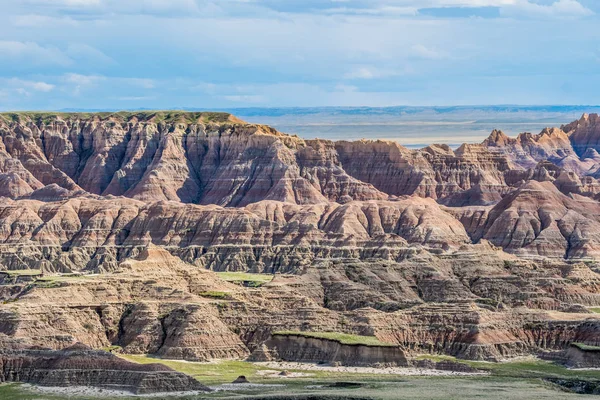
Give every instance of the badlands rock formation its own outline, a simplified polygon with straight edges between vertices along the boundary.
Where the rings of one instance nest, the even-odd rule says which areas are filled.
[[[339,364],[349,366],[408,366],[409,364],[404,352],[397,346],[372,345],[360,344],[348,344],[335,340],[302,336],[303,335],[276,333],[253,353],[250,359],[258,361],[268,361],[277,360],[298,362]]]
[[[588,309],[600,306],[600,156],[600,126],[596,115],[586,115],[572,124],[511,138],[496,130],[481,144],[465,144],[454,150],[442,144],[411,151],[391,141],[334,142],[326,140],[306,140],[218,113],[147,112],[139,113],[59,114],[13,113],[0,115],[0,288],[0,333],[29,344],[60,350],[79,342],[94,348],[119,345],[123,352],[189,360],[243,359],[262,346],[277,331],[331,331],[373,336],[397,346],[408,358],[423,353],[439,353],[474,359],[497,360],[514,356],[564,350],[573,342],[600,346],[600,319]],[[261,286],[247,287],[222,280],[222,270],[273,274],[274,280]]]
[[[565,362],[567,366],[574,368],[600,368],[600,347],[590,347],[576,343],[570,345],[565,354]]]
[[[0,383],[9,382],[22,382],[46,386],[58,387],[81,386],[93,386],[111,390],[124,391],[136,394],[146,394],[189,391],[206,391],[211,390],[191,377],[173,370],[161,364],[140,364],[129,362],[109,353],[101,351],[95,351],[83,345],[75,345],[62,350],[53,350],[27,347],[17,341],[12,340],[1,335],[0,340]]]

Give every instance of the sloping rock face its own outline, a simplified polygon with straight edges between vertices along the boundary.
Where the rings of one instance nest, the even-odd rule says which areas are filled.
[[[96,349],[117,344],[127,353],[197,361],[246,358],[278,331],[343,332],[377,337],[396,346],[409,357],[421,353],[449,354],[469,359],[496,360],[548,350],[566,350],[572,341],[599,346],[600,319],[587,308],[600,306],[600,206],[600,158],[594,144],[598,116],[586,116],[576,123],[512,139],[496,130],[483,144],[465,144],[454,150],[441,144],[412,151],[390,141],[338,142],[300,139],[261,125],[247,124],[228,114],[161,112],[154,113],[48,114],[0,114],[0,282],[0,333],[29,345],[61,350],[80,342]],[[214,271],[270,273],[275,279],[259,287],[245,287],[228,282]]]
[[[475,188],[483,188],[495,193],[506,192],[506,183],[504,175],[510,168],[506,157],[494,155],[481,146],[473,145],[464,145],[455,151],[444,145],[432,145],[421,150],[411,151],[394,142],[384,141],[360,141],[356,142],[337,142],[336,147],[343,165],[348,173],[361,180],[371,183],[380,190],[391,195],[415,195],[437,199],[444,199]],[[489,198],[483,198],[482,202],[493,201]]]
[[[519,255],[540,255],[552,258],[562,258],[571,259],[576,258],[597,257],[600,246],[597,228],[600,209],[599,203],[588,198],[575,195],[565,196],[550,182],[542,182],[530,181],[504,197],[501,201],[492,208],[475,213],[471,209],[459,217],[469,228],[471,236],[474,240],[485,239],[509,252]]]
[[[279,360],[297,362],[322,363],[338,363],[348,366],[409,366],[405,353],[398,347],[388,346],[376,346],[357,344],[344,344],[334,340],[322,339],[289,334],[275,334],[252,354],[251,360],[264,361]]]
[[[114,271],[77,277],[51,276],[53,284],[48,284],[47,276],[23,281],[4,281],[0,309],[0,332],[30,344],[61,349],[80,342],[95,348],[117,345],[128,354],[152,354],[168,358],[202,361],[246,358],[278,331],[342,332],[377,337],[387,343],[397,344],[408,356],[422,353],[447,354],[470,359],[495,360],[533,353],[546,349],[560,350],[575,342],[599,345],[600,318],[583,307],[600,305],[600,278],[584,264],[576,267],[561,263],[542,265],[520,259],[489,247],[481,246],[473,251],[462,249],[453,254],[436,255],[423,251],[400,262],[395,261],[346,259],[316,262],[295,274],[277,274],[271,282],[259,287],[245,287],[224,281],[215,273],[184,262],[159,247],[151,247],[136,258],[121,262]]]
[[[46,120],[35,116],[11,115],[0,118],[0,160],[4,160],[3,179],[14,181],[8,195],[16,197],[35,190],[44,185],[55,184],[70,190],[81,188],[90,193],[101,195],[122,195],[146,201],[169,200],[187,203],[242,206],[261,200],[289,201],[299,204],[311,204],[329,200],[337,200],[346,196],[357,200],[382,199],[388,197],[366,183],[357,180],[347,175],[326,142],[317,141],[310,146],[304,140],[282,134],[266,126],[245,124],[226,114],[175,113],[169,114],[93,115],[87,118],[80,115],[57,116]]]
[[[161,364],[138,364],[126,361],[106,352],[93,350],[79,344],[63,350],[47,350],[27,348],[22,346],[11,347],[10,340],[3,340],[3,346],[0,350],[0,382],[20,382],[29,383],[45,386],[64,387],[73,386],[90,386],[142,394],[193,391],[206,391],[211,390],[189,376],[175,371]]]
[[[311,259],[324,256],[343,257],[364,252],[382,251],[382,247],[394,244],[396,248],[389,257],[402,258],[403,249],[412,244],[435,248],[446,248],[468,243],[470,239],[461,223],[430,199],[402,199],[395,201],[350,202],[343,205],[332,203],[304,206],[278,202],[259,202],[245,208],[189,205],[173,202],[145,203],[129,199],[114,201],[79,197],[58,202],[44,202],[28,200],[8,201],[0,206],[0,262],[10,269],[42,268],[49,271],[68,272],[83,270],[101,271],[115,268],[118,262],[135,255],[149,244],[164,246],[185,260],[216,270],[291,271],[299,268]]]
[[[600,151],[600,116],[597,114],[584,114],[581,119],[564,126],[560,129],[568,133],[571,142],[576,153],[581,156],[593,154]]]
[[[585,348],[584,346],[580,346],[573,344],[567,349],[565,357],[566,361],[566,365],[572,368],[600,368],[600,347],[594,348]]]
[[[480,230],[495,222],[483,207],[477,210],[477,223],[463,216],[475,207],[498,206],[528,189],[532,181],[549,182],[567,196],[578,194],[595,200],[600,194],[600,185],[596,179],[600,158],[594,146],[598,116],[590,115],[561,129],[549,128],[536,135],[525,133],[513,139],[496,130],[481,145],[465,144],[454,150],[442,145],[432,145],[420,150],[410,150],[390,141],[333,142],[325,140],[305,140],[278,132],[266,126],[243,123],[228,114],[161,112],[153,113],[82,114],[3,114],[0,119],[0,194],[15,201],[3,203],[0,213],[1,242],[9,245],[61,246],[60,259],[56,249],[43,251],[47,260],[63,269],[82,269],[68,264],[70,259],[85,260],[86,268],[113,267],[136,247],[151,243],[179,247],[178,255],[189,254],[188,261],[219,244],[250,244],[273,248],[297,243],[318,247],[309,252],[319,253],[323,247],[366,246],[368,242],[397,241],[443,248],[486,237]],[[512,253],[573,258],[595,257],[589,246],[573,251],[548,251],[547,246],[531,246],[528,232],[510,231],[506,225],[502,234],[517,236],[493,241]],[[593,243],[600,227],[594,219],[576,241]],[[14,269],[17,258],[26,265],[43,261],[35,254],[32,259],[12,256],[2,262]],[[273,270],[281,268],[274,261],[258,259],[256,263]],[[66,255],[64,250],[78,252],[83,248],[95,249],[86,254]],[[459,214],[470,237],[452,219]],[[543,236],[554,235],[543,222],[539,230]],[[550,203],[557,197],[549,187],[544,195]],[[461,211],[439,209],[438,203]],[[229,222],[215,224],[217,216]],[[277,257],[292,257],[277,250]],[[196,217],[208,222],[197,224]]]

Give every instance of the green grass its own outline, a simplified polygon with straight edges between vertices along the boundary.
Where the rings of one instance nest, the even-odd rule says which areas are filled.
[[[457,360],[449,356],[424,356],[419,358],[431,358],[437,361],[444,360],[452,360],[465,363],[477,368],[489,371],[491,375],[465,378],[447,377],[413,377],[376,374],[351,374],[340,372],[296,370],[290,368],[290,372],[302,372],[310,375],[283,381],[277,378],[262,376],[258,372],[266,369],[273,370],[277,369],[242,361],[221,361],[210,363],[202,363],[166,360],[137,355],[121,355],[120,357],[130,361],[142,363],[161,363],[181,372],[191,375],[203,383],[213,385],[231,382],[239,375],[244,375],[253,383],[285,383],[291,385],[288,390],[296,385],[341,381],[362,382],[369,382],[374,386],[396,381],[411,385],[423,383],[423,391],[427,388],[428,382],[441,382],[449,388],[456,384],[456,379],[474,384],[480,383],[493,386],[497,383],[508,384],[507,390],[510,386],[533,384],[540,387],[548,386],[539,379],[550,377],[580,379],[600,379],[600,371],[588,370],[570,370],[564,367],[545,361],[533,360],[496,363]],[[550,390],[548,398],[553,398]],[[457,399],[461,397],[451,397]]]
[[[36,283],[39,282],[65,282],[82,280],[87,279],[92,279],[95,275],[75,274],[64,274],[60,275],[46,275],[42,277],[36,279]]]
[[[119,119],[125,121],[135,117],[140,120],[147,121],[151,120],[156,123],[164,122],[167,123],[176,123],[178,122],[187,124],[200,122],[225,123],[234,123],[237,121],[231,114],[223,112],[192,112],[176,110],[168,110],[160,111],[151,110],[147,111],[140,111],[100,112],[93,113],[89,112],[84,112],[76,113],[31,111],[11,112],[0,113],[0,117],[9,122],[13,122],[31,120],[37,123],[46,125],[52,123],[59,117],[62,119],[70,119],[77,118],[88,119],[96,117],[102,120],[107,120],[111,118]]]
[[[248,283],[248,286],[256,287],[261,286],[266,283],[271,282],[274,276],[269,274],[263,274],[240,272],[217,272],[218,277],[226,281],[236,283]]]
[[[226,299],[230,298],[230,294],[226,292],[218,291],[207,291],[199,293],[200,296],[218,299]]]
[[[444,355],[438,355],[424,354],[426,355],[421,355],[415,358],[418,360],[427,359],[435,362],[444,361],[456,361],[454,362],[461,361],[452,356]]]
[[[585,351],[585,350],[600,351],[600,347],[598,346],[594,346],[581,343],[577,343],[575,342],[571,344]]]
[[[33,393],[29,393],[21,389],[19,384],[0,384],[0,399],[5,400],[27,400],[42,399],[46,399],[50,400],[59,399],[59,397],[55,396],[44,396],[37,394]]]
[[[101,350],[108,352],[119,351],[123,348],[122,347],[117,345],[112,345],[102,348]]]
[[[41,288],[49,289],[52,288],[59,288],[63,286],[61,282],[59,281],[51,281],[37,280],[32,284],[34,287]]]
[[[595,313],[600,313],[600,307],[596,307],[592,308],[589,308],[589,310]]]
[[[260,367],[254,364],[242,361],[231,361],[233,360],[204,363],[160,359],[142,355],[131,355],[119,354],[118,356],[129,361],[145,364],[160,363],[180,372],[185,373],[197,379],[204,384],[213,385],[233,382],[238,376],[243,375],[252,382],[257,382],[263,378],[257,375],[258,370],[269,368]]]
[[[600,380],[600,370],[572,370],[549,361],[535,359],[501,362],[497,363],[489,362],[473,361],[457,359],[455,357],[442,355],[423,355],[418,357],[420,359],[429,359],[436,361],[448,360],[463,363],[484,371],[488,371],[492,376],[512,378],[545,378],[549,377],[558,378],[585,379],[589,379]]]
[[[241,361],[223,361],[204,363],[157,359],[148,356],[119,354],[123,359],[143,364],[160,363],[176,370],[190,375],[207,385],[217,385],[231,382],[239,376],[244,375],[253,383],[274,383],[286,385],[279,388],[266,388],[259,392],[247,392],[255,395],[272,396],[276,398],[294,398],[289,396],[310,393],[313,397],[322,394],[335,395],[350,398],[356,396],[367,397],[379,400],[396,400],[400,399],[421,400],[441,400],[494,399],[498,400],[511,399],[565,399],[586,397],[558,391],[551,385],[543,383],[538,377],[559,376],[586,378],[591,374],[600,375],[600,371],[571,371],[543,362],[530,361],[496,364],[480,362],[469,362],[481,366],[486,366],[491,369],[492,376],[466,377],[416,377],[387,375],[351,374],[336,372],[289,370],[310,374],[309,376],[285,379],[260,375],[261,370],[278,370],[273,368]],[[29,392],[19,388],[19,384],[0,385],[0,400],[53,400],[65,397]],[[325,385],[334,382],[364,382],[366,387],[359,389],[306,389],[307,385]],[[201,398],[231,398],[240,399],[244,393],[217,392],[205,395]],[[69,398],[79,400],[83,397],[74,396]],[[184,399],[199,399],[196,395]],[[110,396],[101,398],[113,400]]]
[[[377,400],[468,400],[473,399],[506,400],[528,400],[583,399],[591,396],[580,396],[555,390],[555,388],[538,381],[534,382],[524,380],[487,378],[483,379],[463,378],[415,377],[407,377],[400,380],[373,383],[369,382],[361,389],[345,388],[306,388],[307,385],[325,383],[320,381],[312,382],[293,383],[288,379],[276,381],[285,387],[263,388],[259,390],[249,390],[239,389],[234,392],[215,392],[199,396],[169,397],[170,396],[146,397],[150,399],[196,400],[203,399],[263,399],[295,399],[309,397],[315,399],[330,396],[337,399],[367,398]],[[0,400],[43,400],[68,398],[29,392],[19,388],[19,385],[0,385]],[[98,397],[68,396],[72,400],[123,400],[123,397],[117,398],[105,395]],[[126,399],[141,399],[132,396]],[[353,378],[351,382],[358,382]]]
[[[274,333],[274,335],[294,335],[312,338],[316,338],[336,341],[342,344],[354,345],[359,344],[371,346],[397,347],[395,344],[386,343],[381,341],[374,336],[363,336],[343,333],[335,332],[314,332],[292,331],[279,331]]]
[[[279,378],[259,374],[260,370],[279,371],[284,370],[243,361],[229,360],[220,360],[212,362],[193,362],[162,359],[144,355],[115,354],[126,360],[143,364],[158,363],[165,365],[175,370],[192,376],[207,385],[215,385],[233,382],[238,376],[243,375],[251,382],[265,384],[276,383],[297,384],[301,385],[314,383],[318,380],[324,382],[347,381],[361,381],[376,382],[387,381],[391,379],[390,375],[376,374],[349,373],[329,371],[319,371],[296,369],[285,369],[289,372],[299,372],[306,375],[283,381]]]
[[[21,276],[34,276],[41,275],[43,271],[36,269],[26,269],[24,270],[6,270],[0,271],[0,273],[4,273],[12,277]]]

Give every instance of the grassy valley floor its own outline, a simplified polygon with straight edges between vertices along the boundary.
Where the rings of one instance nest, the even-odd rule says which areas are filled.
[[[312,399],[330,399],[334,400],[351,399],[432,399],[557,399],[594,398],[589,396],[569,393],[542,379],[550,377],[600,380],[600,370],[571,370],[543,361],[531,359],[503,363],[467,362],[473,366],[488,371],[490,375],[472,376],[411,376],[349,373],[326,370],[291,369],[286,363],[286,376],[278,374],[284,369],[278,369],[272,364],[267,365],[235,361],[204,363],[164,360],[143,356],[128,356],[121,356],[134,362],[149,363],[158,362],[190,375],[217,390],[213,393],[189,396],[155,396],[149,398],[214,399]],[[140,398],[135,396],[123,397],[114,396],[109,392],[90,394],[81,388],[75,391],[48,391],[44,389],[33,389],[26,385],[0,385],[0,398],[8,400],[53,400],[67,398],[75,400],[93,399]],[[252,385],[233,385],[229,384],[240,375],[245,375]]]

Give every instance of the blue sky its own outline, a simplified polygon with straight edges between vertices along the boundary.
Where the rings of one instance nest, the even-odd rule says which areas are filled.
[[[600,104],[600,0],[204,0],[0,0],[0,109],[115,109],[192,107],[201,108],[316,106],[463,105],[471,104]]]

